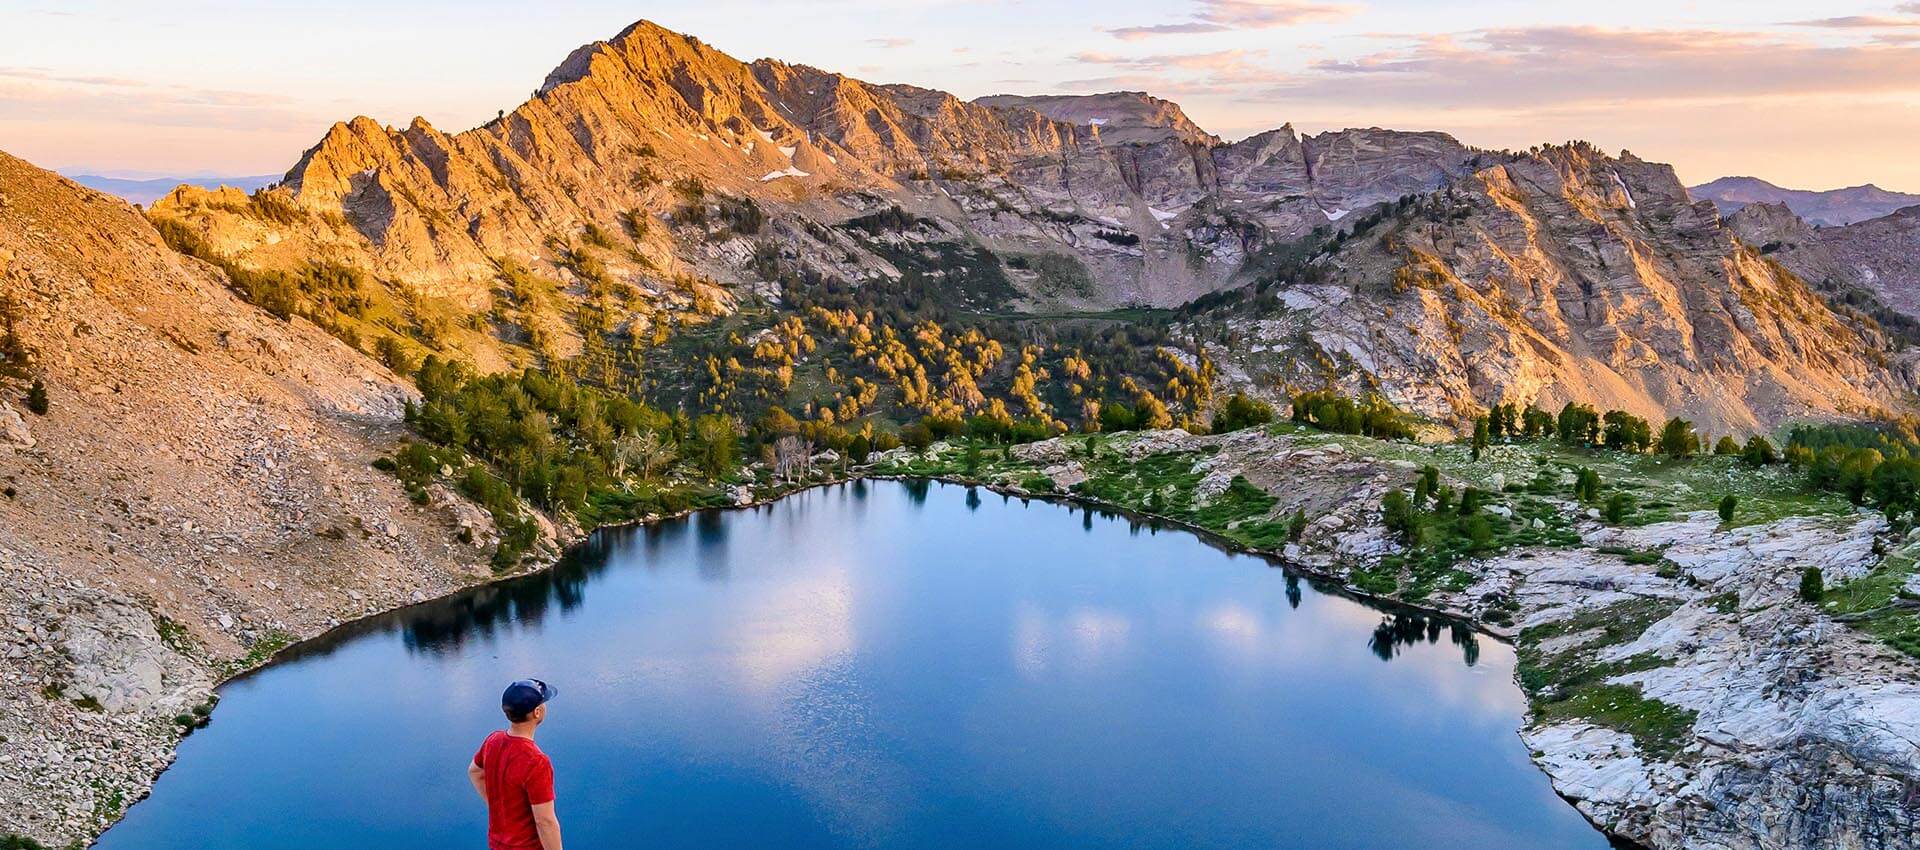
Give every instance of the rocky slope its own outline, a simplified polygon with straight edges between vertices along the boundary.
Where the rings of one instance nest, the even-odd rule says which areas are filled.
[[[1340,383],[1355,391],[1376,387],[1399,404],[1439,418],[1459,418],[1503,400],[1554,408],[1571,400],[1648,416],[1684,415],[1717,432],[1753,432],[1794,416],[1867,413],[1888,404],[1911,383],[1911,367],[1888,357],[1889,342],[1872,325],[1839,317],[1797,277],[1745,244],[1708,204],[1692,202],[1670,167],[1575,144],[1500,157],[1439,190],[1361,222],[1344,242],[1307,262],[1281,270],[1251,291],[1264,296],[1218,309],[1210,320],[1226,328],[1215,356],[1236,365],[1250,385]]]
[[[1920,206],[1910,206],[1885,216],[1837,227],[1814,228],[1784,205],[1759,203],[1745,207],[1731,217],[1730,225],[1743,239],[1808,280],[1839,291],[1858,287],[1893,309],[1911,316],[1920,316]]]
[[[1173,104],[1138,92],[1038,97],[999,95],[968,103],[936,90],[871,83],[770,59],[744,63],[644,21],[568,56],[528,102],[483,127],[448,135],[418,120],[398,131],[363,118],[336,125],[268,194],[183,188],[155,206],[155,217],[185,225],[241,266],[293,269],[320,259],[366,270],[426,327],[434,314],[488,332],[430,338],[487,366],[528,361],[526,346],[563,358],[595,345],[598,332],[565,319],[591,301],[616,340],[658,340],[670,327],[728,312],[743,297],[772,291],[768,257],[787,271],[858,283],[918,274],[949,275],[953,301],[987,312],[1173,305],[1254,283],[1272,297],[1230,323],[1223,358],[1259,392],[1338,379],[1383,389],[1398,403],[1454,420],[1499,401],[1586,401],[1655,417],[1683,413],[1720,430],[1750,430],[1792,416],[1861,413],[1894,403],[1911,381],[1867,323],[1839,320],[1791,276],[1740,245],[1708,203],[1694,204],[1668,167],[1575,144],[1517,153],[1473,152],[1444,134],[1355,129],[1302,136],[1288,126],[1228,144],[1200,129]],[[868,238],[841,224],[897,204],[916,219],[911,232]],[[559,299],[526,296],[502,268],[509,260],[553,280]],[[1318,252],[1312,269],[1276,259]]]
[[[1690,472],[1647,458],[1606,459],[1540,445],[1496,446],[1478,463],[1460,445],[1420,446],[1285,428],[1253,429],[1202,438],[1174,430],[1112,436],[1090,453],[1079,436],[1015,447],[1011,461],[988,464],[978,477],[1012,491],[1068,492],[1148,514],[1166,513],[1344,584],[1465,616],[1518,643],[1521,683],[1534,702],[1523,740],[1557,789],[1607,832],[1659,850],[1765,850],[1910,847],[1920,838],[1911,792],[1920,778],[1920,665],[1797,597],[1802,571],[1817,566],[1834,588],[1885,567],[1881,551],[1909,560],[1920,546],[1891,535],[1882,516],[1845,505],[1808,505],[1794,473],[1738,470],[1725,458]],[[1488,514],[1531,525],[1548,541],[1503,547],[1493,555],[1456,562],[1442,581],[1428,585],[1404,571],[1379,585],[1382,559],[1406,549],[1381,527],[1381,498],[1429,463],[1440,467],[1443,485],[1491,493]],[[1607,468],[1609,481],[1675,500],[1680,508],[1659,521],[1613,526],[1568,497],[1574,465]],[[1757,521],[1730,527],[1712,512],[1684,508],[1713,498],[1737,476]],[[1399,640],[1435,640],[1441,629],[1420,616],[1386,616],[1375,649],[1391,652]],[[881,470],[958,470],[957,448],[922,458],[903,448],[882,459]],[[1285,522],[1297,509],[1311,519],[1296,541],[1263,543],[1262,525]],[[1246,510],[1245,483],[1266,494],[1271,503]],[[1547,470],[1546,485],[1505,486]],[[1243,514],[1221,526],[1190,518],[1229,515]]]
[[[767,59],[744,64],[697,41],[642,21],[611,40],[581,47],[555,69],[532,100],[483,127],[449,136],[419,120],[398,131],[361,117],[336,126],[288,172],[283,190],[299,214],[264,215],[239,195],[185,187],[156,205],[155,214],[193,224],[221,251],[263,267],[290,267],[320,255],[353,262],[389,282],[476,309],[492,303],[497,260],[510,257],[560,275],[551,239],[567,245],[589,223],[631,239],[631,256],[611,271],[654,301],[675,274],[691,269],[729,283],[751,283],[738,264],[745,252],[714,245],[714,232],[662,226],[662,217],[689,203],[689,179],[714,192],[747,196],[787,217],[832,223],[892,202],[951,224],[949,239],[980,241],[1005,254],[1058,252],[1092,273],[1099,286],[1079,291],[1027,280],[1027,297],[1037,302],[1103,306],[1177,303],[1220,287],[1260,235],[1297,236],[1366,205],[1424,189],[1461,170],[1470,152],[1447,136],[1357,129],[1304,138],[1285,127],[1230,146],[1203,132],[1170,103],[1132,92],[1080,98],[988,98],[971,104],[939,91],[872,83]],[[818,267],[854,279],[893,272],[887,259],[847,239],[777,224],[770,235]]]
[[[1920,195],[1889,191],[1870,184],[1825,191],[1785,189],[1754,177],[1725,177],[1689,189],[1694,198],[1711,201],[1724,215],[1731,215],[1751,204],[1782,204],[1812,224],[1823,226],[1841,226],[1884,216],[1905,207],[1920,204]]]
[[[167,249],[139,211],[0,153],[0,302],[18,342],[0,364],[0,704],[0,835],[19,833],[55,846],[93,835],[139,796],[172,755],[173,745],[224,672],[338,623],[486,578],[488,517],[445,493],[416,506],[391,476],[368,468],[401,437],[401,409],[414,391],[380,366],[303,320],[281,321],[233,296],[219,272]],[[31,413],[24,400],[31,379],[43,381],[50,402],[45,416]]]

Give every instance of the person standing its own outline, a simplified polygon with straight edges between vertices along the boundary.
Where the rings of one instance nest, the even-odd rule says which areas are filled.
[[[549,758],[534,744],[534,732],[547,716],[547,703],[558,693],[555,688],[537,679],[522,679],[509,684],[502,695],[502,707],[510,727],[490,733],[467,768],[471,782],[488,807],[488,847],[492,850],[562,850],[560,827],[554,807],[553,771]]]

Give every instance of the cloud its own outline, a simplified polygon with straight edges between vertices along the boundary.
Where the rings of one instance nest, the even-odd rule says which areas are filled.
[[[125,78],[60,73],[37,67],[0,67],[0,114],[9,119],[102,120],[117,118],[138,125],[182,127],[216,127],[232,129],[277,129],[312,126],[313,119],[292,109],[293,100],[284,96],[233,90],[202,88],[173,84],[157,84]]]
[[[1830,28],[1835,29],[1881,29],[1920,28],[1920,17],[1901,17],[1870,15],[1852,15],[1788,22],[1789,26]],[[1911,4],[1902,7],[1902,11],[1913,10],[1910,14],[1920,14],[1920,4]]]
[[[1114,28],[1106,31],[1117,38],[1130,41],[1165,35],[1209,33],[1248,29],[1264,29],[1343,19],[1357,13],[1357,8],[1347,5],[1312,2],[1308,0],[1200,0],[1199,9],[1188,22]]]
[[[914,39],[901,37],[882,37],[868,39],[864,42],[871,46],[890,49],[907,46],[914,43]]]
[[[1834,46],[1747,32],[1702,30],[1633,30],[1562,26],[1485,30],[1455,35],[1423,36],[1404,46],[1344,60],[1325,60],[1310,65],[1307,72],[1278,80],[1267,94],[1273,97],[1326,96],[1380,103],[1519,106],[1603,102],[1635,103],[1707,98],[1745,98],[1784,95],[1920,92],[1920,48],[1893,43]]]
[[[1191,34],[1229,31],[1229,27],[1223,25],[1196,21],[1196,22],[1115,28],[1107,31],[1117,38],[1130,41],[1148,38],[1159,35],[1176,34]]]
[[[1277,75],[1252,60],[1265,55],[1264,51],[1233,49],[1205,53],[1122,56],[1096,52],[1083,52],[1070,57],[1076,63],[1111,67],[1123,73],[1110,76],[1065,81],[1064,86],[1076,90],[1090,90],[1124,88],[1144,89],[1163,94],[1217,94],[1238,88],[1273,82]]]

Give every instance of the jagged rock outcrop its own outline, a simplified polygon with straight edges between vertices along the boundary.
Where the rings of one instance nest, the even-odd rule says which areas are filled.
[[[1751,245],[1808,280],[1835,290],[1865,289],[1894,310],[1920,318],[1920,205],[1906,207],[1886,216],[1837,227],[1813,227],[1782,204],[1757,203],[1746,206],[1729,218],[1729,226]]]
[[[1374,386],[1404,406],[1441,418],[1458,418],[1503,400],[1555,408],[1568,400],[1624,409],[1652,418],[1681,413],[1715,431],[1752,432],[1793,416],[1867,413],[1893,403],[1911,378],[1891,361],[1887,342],[1873,327],[1841,319],[1802,280],[1741,241],[1708,204],[1692,202],[1669,167],[1576,144],[1501,157],[1409,205],[1398,206],[1270,290],[1280,310],[1243,311],[1226,320],[1250,341],[1218,350],[1251,384],[1338,382],[1356,391]]]
[[[237,298],[219,271],[169,250],[139,211],[0,153],[0,299],[17,339],[17,351],[0,353],[0,710],[0,834],[23,834],[54,847],[90,837],[145,792],[188,722],[232,661],[343,621],[485,579],[488,552],[462,541],[452,505],[415,505],[392,476],[368,465],[398,444],[403,403],[415,393],[387,370],[304,320],[282,321]],[[31,379],[43,380],[51,403],[43,416],[19,406]]]
[[[581,252],[602,260],[619,297],[603,299],[618,329],[642,337],[675,315],[725,313],[742,293],[771,291],[756,257],[775,254],[790,268],[855,282],[897,278],[934,244],[962,247],[1008,282],[1004,292],[954,294],[971,308],[1068,310],[1178,305],[1237,286],[1264,283],[1280,309],[1239,321],[1220,357],[1259,390],[1339,379],[1354,389],[1376,386],[1422,413],[1455,421],[1500,400],[1554,405],[1573,399],[1658,417],[1683,412],[1718,430],[1757,430],[1789,416],[1865,413],[1896,402],[1910,383],[1870,326],[1839,319],[1790,274],[1738,244],[1708,203],[1694,204],[1668,167],[1575,144],[1518,154],[1470,150],[1445,134],[1358,128],[1303,136],[1287,126],[1228,144],[1202,131],[1171,103],[1139,93],[1035,97],[1000,95],[969,102],[935,90],[867,82],[769,59],[746,63],[644,21],[567,56],[529,101],[484,126],[449,136],[419,120],[399,131],[363,118],[336,125],[265,199],[184,187],[154,208],[154,216],[187,225],[240,264],[287,268],[321,257],[366,269],[395,290],[397,302],[450,304],[456,312],[503,314],[500,260],[523,262],[585,299],[595,288],[567,259]],[[896,204],[924,221],[910,234],[859,240],[833,225]],[[1278,280],[1273,260],[1304,241],[1339,240],[1317,275]],[[518,300],[519,324],[566,356],[580,347],[566,329]],[[706,206],[719,196],[753,201],[750,227],[715,223]],[[468,351],[482,366],[527,361],[511,352]]]
[[[386,281],[479,310],[492,303],[497,260],[512,258],[561,276],[551,240],[569,243],[587,223],[618,233],[632,211],[654,226],[632,237],[636,260],[611,270],[646,292],[685,268],[731,283],[748,283],[738,263],[718,262],[659,224],[686,200],[675,181],[694,179],[713,191],[745,196],[790,215],[832,223],[891,202],[954,222],[958,238],[977,240],[1003,253],[1063,253],[1092,270],[1098,288],[1063,293],[1029,287],[1030,300],[1073,306],[1172,305],[1223,286],[1261,239],[1296,237],[1368,204],[1427,189],[1462,169],[1471,152],[1443,134],[1350,129],[1301,139],[1289,127],[1229,145],[1197,128],[1171,103],[1135,93],[1037,99],[1002,96],[968,103],[943,92],[901,85],[875,85],[810,67],[769,60],[742,63],[693,39],[641,21],[611,40],[582,46],[554,69],[533,99],[487,125],[450,136],[417,119],[405,129],[386,128],[364,117],[337,124],[288,172],[281,191],[299,215],[262,214],[236,193],[183,187],[154,206],[156,215],[190,224],[218,250],[251,265],[285,268],[320,255],[361,266]],[[796,233],[775,235],[812,254],[843,254],[849,246],[816,244]],[[885,259],[867,256],[845,273],[887,274]]]
[[[1109,145],[1147,144],[1176,140],[1212,147],[1223,144],[1222,140],[1199,127],[1175,103],[1137,91],[1087,95],[993,95],[975,99],[974,103],[998,108],[1034,111],[1054,120],[1093,128],[1102,142]]]

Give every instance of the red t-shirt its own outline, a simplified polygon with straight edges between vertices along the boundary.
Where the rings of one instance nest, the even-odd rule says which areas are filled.
[[[532,812],[532,806],[554,802],[553,775],[550,761],[531,739],[511,735],[504,731],[495,731],[487,737],[474,758],[474,764],[483,769],[489,815],[489,847],[493,850],[540,850],[541,846]]]

